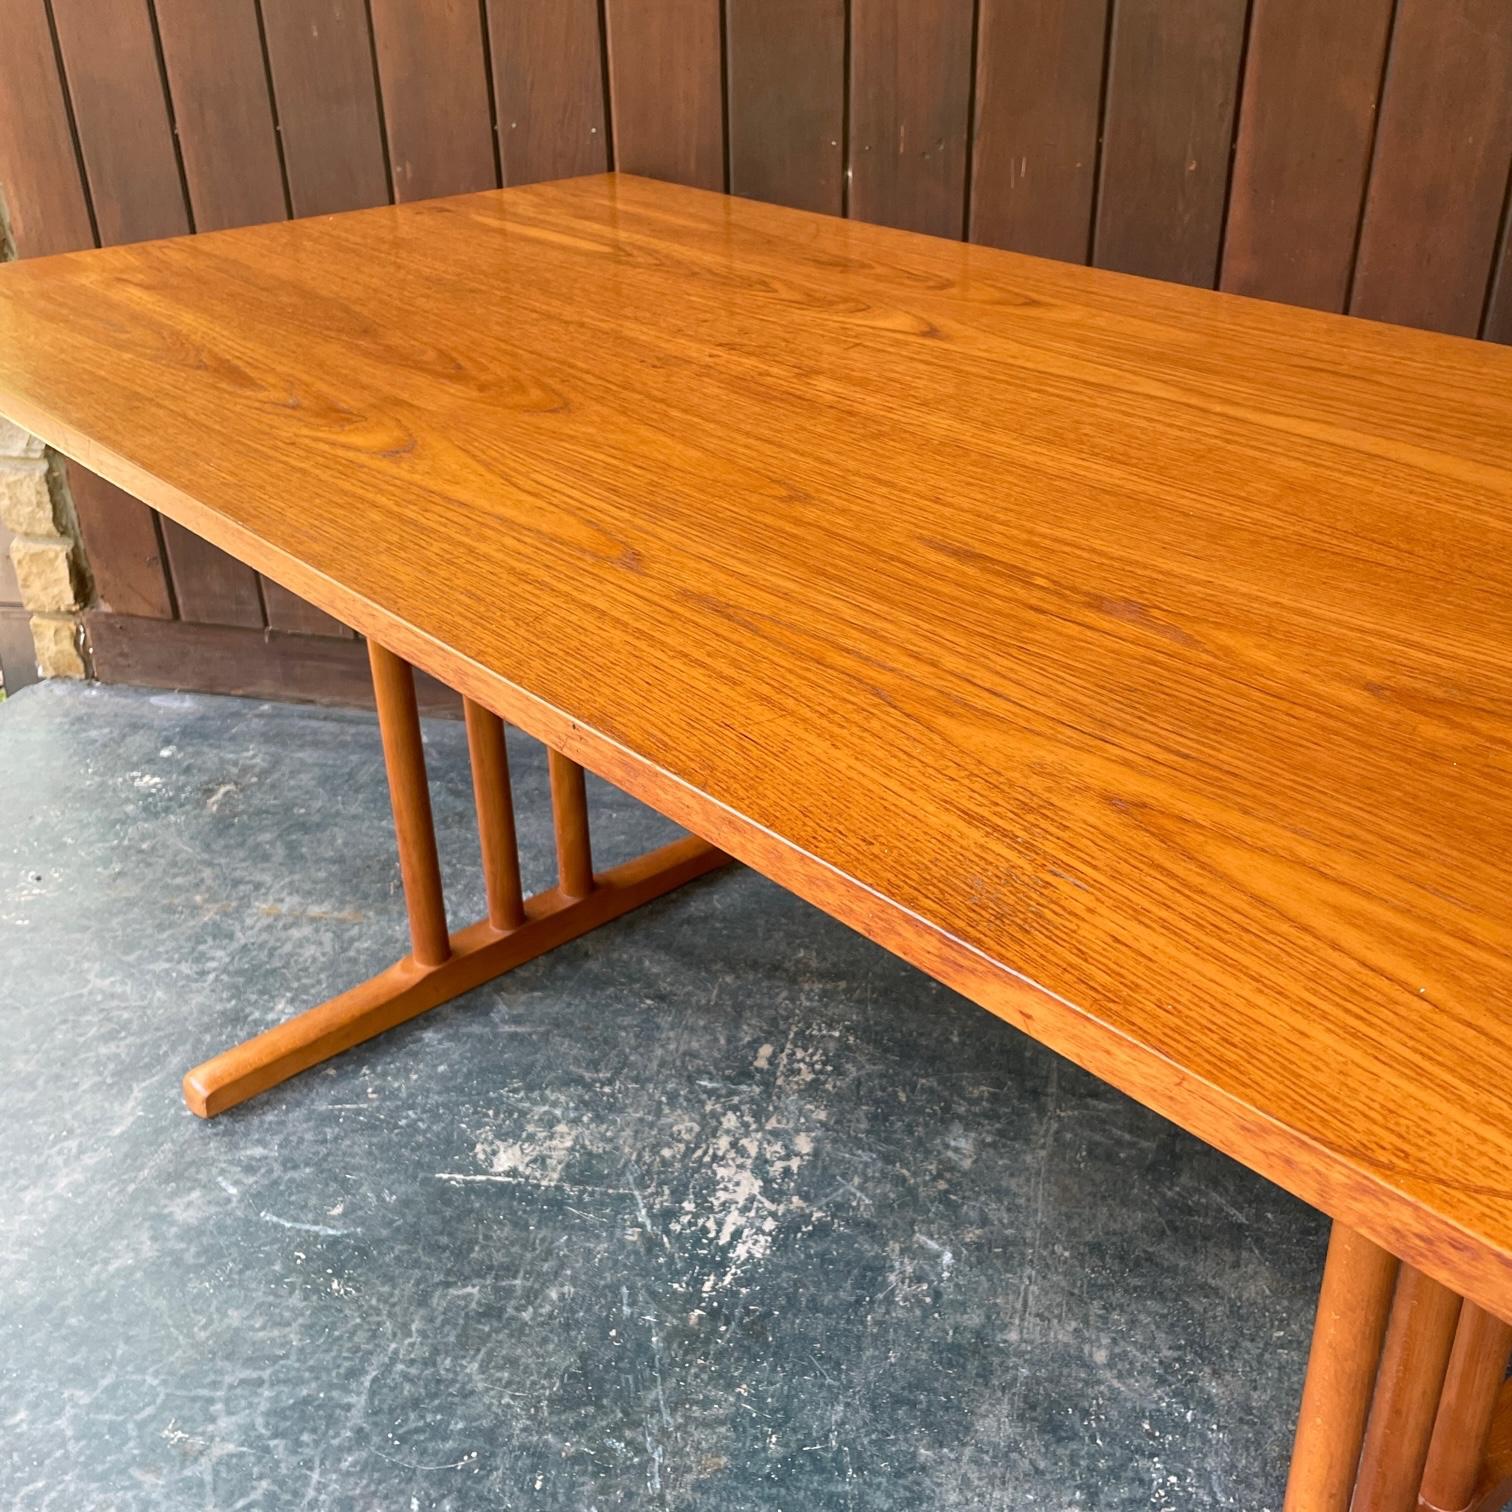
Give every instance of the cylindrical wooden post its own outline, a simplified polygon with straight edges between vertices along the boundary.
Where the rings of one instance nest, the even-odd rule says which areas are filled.
[[[1422,1483],[1421,1503],[1437,1512],[1462,1512],[1472,1501],[1482,1469],[1495,1406],[1512,1350],[1512,1326],[1468,1301],[1461,1310]]]
[[[1341,1224],[1334,1223],[1327,1252],[1283,1512],[1348,1512],[1398,1264],[1388,1252]]]
[[[469,699],[463,701],[472,773],[489,923],[501,932],[519,927],[525,921],[512,797],[503,723],[495,714]]]
[[[368,644],[377,710],[388,777],[403,882],[409,918],[414,960],[422,966],[436,966],[447,960],[451,954],[411,665],[371,639]]]
[[[1405,1263],[1400,1270],[1361,1458],[1352,1512],[1416,1512],[1420,1487],[1461,1306],[1459,1296]]]
[[[593,878],[584,771],[579,765],[553,749],[549,754],[549,767],[558,860],[559,886],[567,897],[583,897],[593,888]]]

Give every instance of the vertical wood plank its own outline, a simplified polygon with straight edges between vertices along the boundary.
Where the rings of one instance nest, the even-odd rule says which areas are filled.
[[[857,219],[958,238],[964,232],[968,114],[974,0],[853,0],[851,46],[850,214]]]
[[[1110,0],[1065,0],[1049,7],[1036,0],[981,0],[970,235],[974,241],[1068,261],[1085,262],[1089,249]]]
[[[1512,152],[1512,7],[1504,0],[1400,0],[1384,93],[1351,304],[1351,313],[1468,336],[1478,332],[1497,241]]]
[[[271,579],[259,578],[268,627],[272,629],[299,634],[355,638],[355,633],[328,614]]]
[[[841,214],[844,204],[845,0],[727,0],[727,75],[730,146],[730,190],[736,194],[829,214]]]
[[[65,465],[65,474],[84,545],[99,606],[124,614],[161,619],[175,617],[156,515],[146,505],[70,459]]]
[[[4,38],[6,87],[0,90],[0,211],[16,256],[38,256],[92,246],[95,239],[46,11],[44,0],[0,0],[0,37]]]
[[[160,35],[195,227],[202,231],[284,219],[287,211],[257,13],[252,0],[225,0],[215,8],[215,24],[208,24],[199,0],[156,0]]]
[[[89,179],[101,243],[108,244],[183,234],[189,224],[147,0],[125,0],[103,8],[91,0],[53,0],[59,52],[73,105],[79,146]],[[156,517],[146,506],[71,460],[64,468],[99,601],[120,612],[161,619],[173,618],[173,605]]]
[[[479,0],[372,0],[371,8],[395,199],[402,202],[497,187],[498,178]]]
[[[720,0],[607,0],[606,11],[616,167],[625,171],[714,190],[725,188],[725,146],[723,116]]]
[[[147,0],[123,0],[103,7],[94,0],[52,0],[58,41],[74,110],[79,146],[87,171],[101,244],[107,245],[182,234],[190,229]]]
[[[1114,16],[1094,259],[1102,267],[1208,287],[1216,279],[1247,0],[1118,0]]]
[[[165,516],[161,518],[160,527],[182,620],[197,623],[262,628],[266,621],[257,575],[241,563]]]
[[[371,33],[362,0],[262,0],[261,11],[266,60],[290,210],[295,215],[324,214],[388,203],[391,198],[380,117]],[[273,629],[300,634],[352,636],[345,626],[279,584],[263,578],[261,588],[268,625]]]
[[[1321,8],[1310,0],[1256,0],[1247,61],[1220,286],[1235,292],[1332,311],[1342,310],[1346,302],[1375,129],[1377,99],[1394,0],[1337,0]]]
[[[487,15],[504,183],[522,184],[605,171],[608,164],[603,65],[597,0],[488,0]]]
[[[1512,345],[1512,184],[1509,184],[1509,206],[1504,215],[1501,252],[1488,303],[1483,335],[1486,339]]]
[[[198,0],[155,0],[160,36],[194,224],[201,231],[283,219],[287,215],[284,181],[257,8],[252,0],[226,0],[216,8],[214,25],[208,25]],[[249,568],[166,518],[160,522],[182,619],[189,621],[255,627],[268,623],[276,628],[315,633],[338,633],[336,622],[276,584],[261,582]]]
[[[390,198],[370,32],[363,0],[262,0],[263,22],[292,212],[297,216],[324,214],[387,203]]]

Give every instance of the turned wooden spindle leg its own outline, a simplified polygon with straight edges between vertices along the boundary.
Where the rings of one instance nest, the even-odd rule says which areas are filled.
[[[368,644],[379,724],[390,789],[402,878],[409,917],[413,957],[418,965],[434,966],[446,961],[451,952],[426,774],[420,726],[411,666],[372,640]]]
[[[1395,1257],[1341,1224],[1334,1225],[1330,1236],[1284,1507],[1285,1512],[1348,1512],[1398,1267]]]
[[[1400,1269],[1360,1462],[1352,1512],[1416,1512],[1418,1495],[1461,1306],[1459,1296],[1405,1263]]]
[[[1461,1310],[1422,1483],[1421,1504],[1429,1512],[1463,1512],[1472,1505],[1480,1483],[1495,1409],[1512,1351],[1512,1326],[1468,1301]]]
[[[560,891],[568,897],[579,898],[587,895],[594,886],[584,771],[579,765],[555,750],[550,751],[550,777],[555,826]]]
[[[1512,1328],[1337,1222],[1331,1234],[1283,1512],[1499,1512],[1512,1501],[1512,1383],[1503,1383],[1512,1344]]]
[[[500,932],[517,928],[525,921],[513,803],[503,723],[498,717],[469,699],[463,702],[472,772],[489,922]]]

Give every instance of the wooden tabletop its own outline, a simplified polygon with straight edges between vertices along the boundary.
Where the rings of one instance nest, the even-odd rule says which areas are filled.
[[[1512,1315],[1512,351],[1159,284],[614,175],[15,264],[0,269],[0,411],[298,592],[461,688],[1460,1291]]]

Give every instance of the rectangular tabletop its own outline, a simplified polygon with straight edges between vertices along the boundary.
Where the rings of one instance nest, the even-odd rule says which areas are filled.
[[[1512,845],[1512,351],[1079,268],[614,175],[13,264],[0,269],[0,412],[704,835],[1453,1287],[1512,1317],[1512,972],[1507,914]]]

